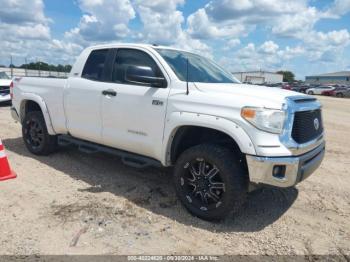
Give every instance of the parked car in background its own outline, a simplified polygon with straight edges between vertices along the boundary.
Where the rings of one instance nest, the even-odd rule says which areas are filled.
[[[322,91],[322,93],[320,94],[327,96],[334,96],[335,92],[338,91],[345,91],[348,89],[344,87],[336,87],[332,90],[328,90]]]
[[[331,91],[335,89],[335,87],[329,86],[318,86],[320,87],[315,87],[307,89],[306,92],[307,94],[312,95],[320,95],[323,93],[321,92],[327,91]]]
[[[282,89],[288,90],[292,90],[292,86],[289,84],[283,84],[282,87]]]
[[[291,90],[294,91],[301,93],[306,93],[306,90],[310,88],[310,86],[302,85],[300,86],[293,86]]]
[[[265,83],[264,86],[278,88],[282,88],[282,83]]]
[[[345,97],[350,97],[350,88],[338,88],[340,89],[336,89],[330,92],[332,93],[329,95],[333,96],[340,97],[340,98]]]
[[[5,72],[0,72],[0,103],[7,102],[11,101],[10,90],[11,79],[10,78]]]

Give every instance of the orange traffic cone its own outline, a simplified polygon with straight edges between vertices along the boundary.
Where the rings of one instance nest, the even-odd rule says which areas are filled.
[[[8,180],[9,179],[13,179],[17,177],[15,173],[11,170],[8,162],[7,157],[5,153],[3,144],[2,143],[0,139],[0,181]]]

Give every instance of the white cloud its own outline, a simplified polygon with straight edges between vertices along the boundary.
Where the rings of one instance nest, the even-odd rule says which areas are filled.
[[[219,25],[210,21],[205,9],[199,9],[198,11],[190,15],[187,20],[188,26],[188,33],[195,38],[200,39],[205,39],[223,37],[230,38],[235,37],[239,37],[245,34],[246,27],[242,24],[237,23],[237,24],[233,23],[223,24]]]
[[[129,21],[135,17],[135,12],[129,0],[79,0],[78,3],[80,8],[84,14],[81,18],[78,26],[66,33],[66,38],[81,44],[87,45],[90,42],[99,42],[116,40],[125,38],[129,32],[128,25]]]
[[[307,1],[305,0],[287,0],[283,1],[277,0],[212,0],[205,7],[206,11],[210,17],[217,21],[230,20],[241,20],[247,22],[254,22],[259,21],[266,20],[272,17],[282,14],[290,13],[294,13],[300,11],[306,5]]]
[[[301,10],[294,14],[285,14],[274,20],[275,22],[272,27],[272,33],[280,36],[289,37],[301,38],[310,31],[312,30],[316,22],[320,19],[321,15],[315,7],[311,7]]]
[[[332,5],[327,12],[328,15],[330,16],[339,17],[339,16],[347,14],[349,11],[350,13],[350,1],[348,0],[335,0]]]
[[[178,37],[182,34],[182,29],[181,25],[184,20],[182,13],[176,9],[175,3],[169,5],[165,10],[161,11],[160,8],[153,3],[152,5],[149,5],[149,1],[138,1],[136,7],[143,25],[142,35],[142,39],[147,42],[160,44],[164,44],[168,45],[174,43]],[[159,1],[162,5],[164,1]],[[169,1],[172,2],[180,2],[178,1]]]
[[[135,0],[135,7],[143,24],[142,32],[136,37],[141,41],[149,43],[154,43],[164,45],[176,46],[184,49],[202,53],[203,55],[211,56],[211,51],[209,46],[197,39],[193,39],[188,32],[183,30],[182,25],[185,21],[185,20],[181,11],[177,10],[177,7],[184,4],[185,0]]]
[[[301,46],[280,48],[275,42],[271,41],[267,41],[258,46],[253,43],[249,43],[245,46],[226,56],[221,61],[229,70],[234,71],[266,70],[271,71],[277,71],[283,69],[291,69],[290,62],[293,59],[301,56],[305,54],[305,49]]]
[[[46,18],[43,11],[44,5],[42,0],[31,0],[29,4],[27,0],[0,0],[0,23],[13,24],[17,24],[40,23],[46,23],[49,19]]]
[[[261,45],[259,49],[259,52],[265,54],[276,54],[279,48],[279,46],[275,43],[272,41],[267,41]]]
[[[51,38],[49,23],[52,21],[44,15],[44,4],[42,0],[32,0],[29,5],[27,0],[0,0],[0,59],[7,61],[11,54],[15,59],[15,63],[17,58],[18,63],[24,63],[24,59],[32,54],[41,54],[50,48],[46,45]]]

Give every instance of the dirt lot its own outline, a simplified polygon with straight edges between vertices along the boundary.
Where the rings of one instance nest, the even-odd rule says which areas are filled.
[[[123,165],[119,159],[108,155],[88,155],[73,149],[62,149],[57,153],[49,157],[37,157],[29,154],[22,143],[20,125],[13,122],[10,116],[9,107],[0,107],[0,136],[4,143],[12,166],[18,175],[18,179],[0,183],[0,254],[186,254],[350,254],[350,99],[320,98],[324,107],[324,116],[327,134],[327,154],[321,168],[307,180],[293,188],[283,190],[266,188],[250,194],[249,200],[240,213],[230,217],[221,223],[214,224],[202,221],[189,215],[176,199],[171,183],[170,171],[159,169],[138,170]],[[74,238],[81,233],[80,239]]]

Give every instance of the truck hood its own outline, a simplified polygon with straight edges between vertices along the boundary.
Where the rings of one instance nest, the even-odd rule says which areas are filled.
[[[10,79],[0,79],[0,86],[10,86],[12,80]]]
[[[269,107],[273,107],[280,108],[283,103],[285,103],[285,98],[295,96],[308,96],[296,92],[273,87],[259,86],[255,85],[239,84],[233,84],[225,83],[221,84],[203,83],[194,83],[197,88],[202,92],[211,93],[218,95],[222,95],[229,96],[233,98],[238,98],[249,97],[249,101],[253,100],[261,106]]]

